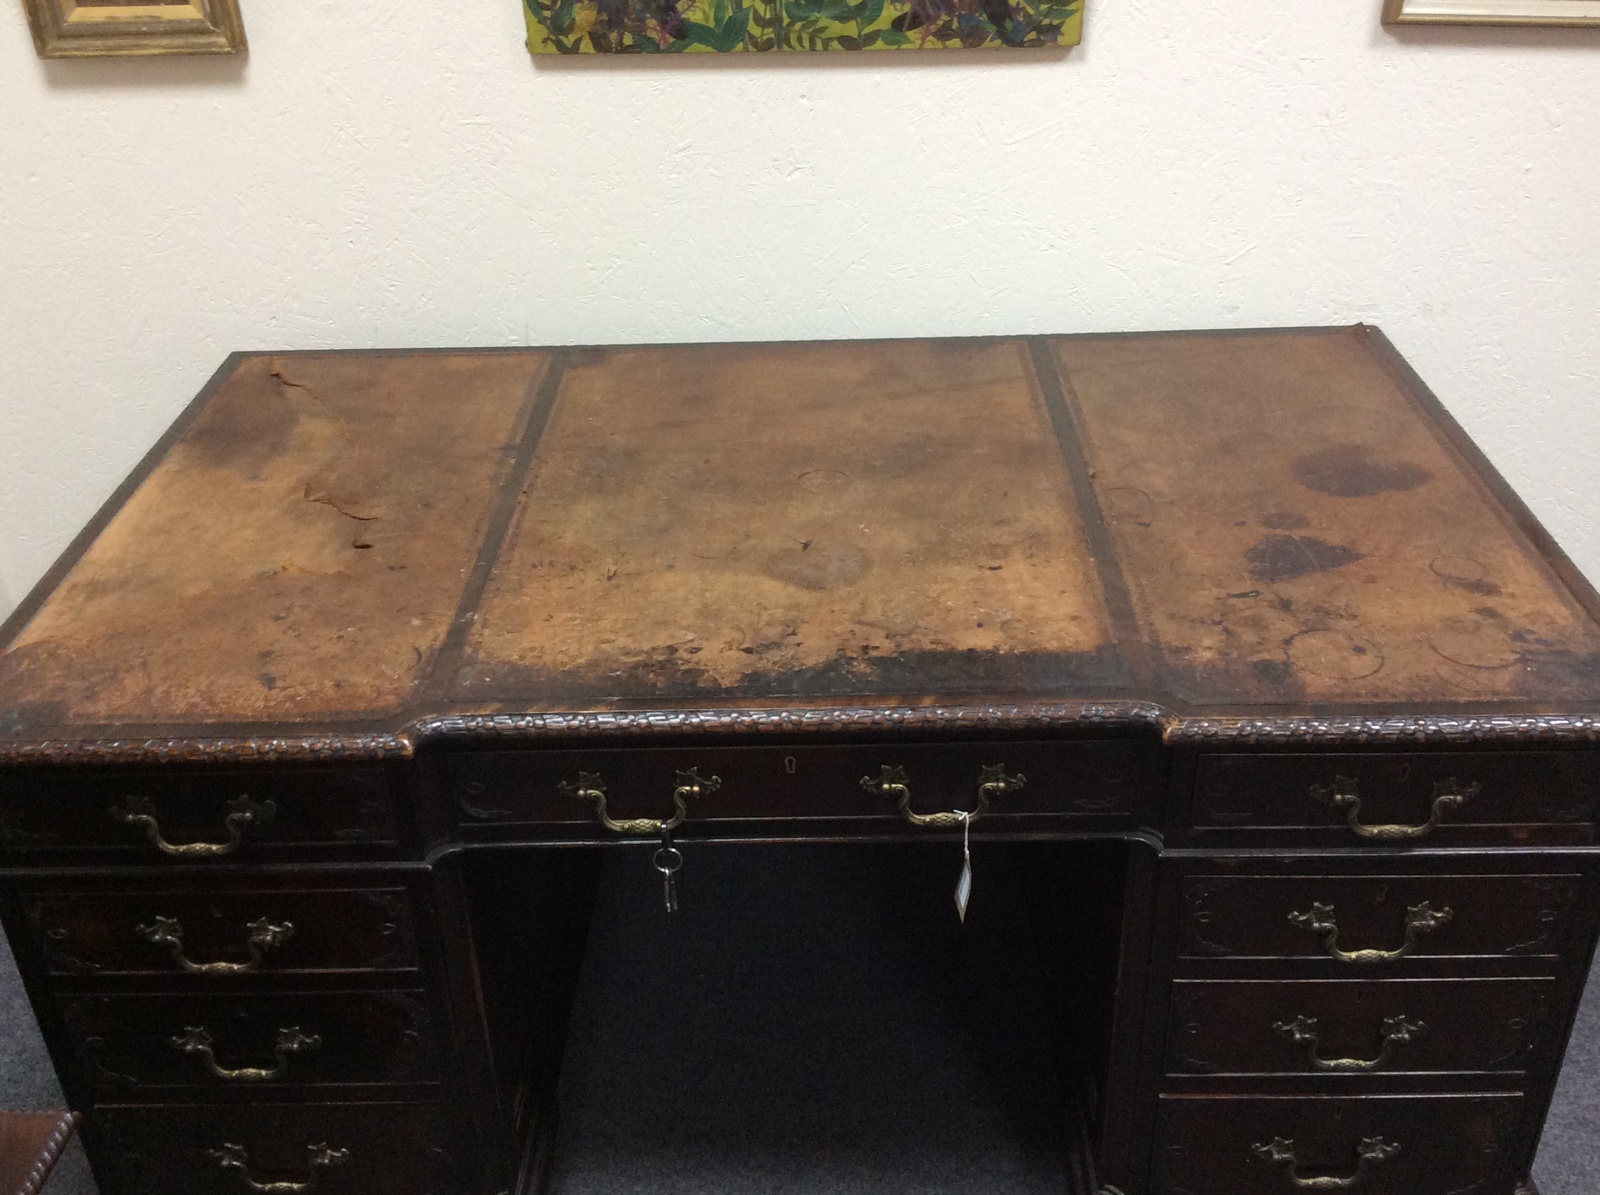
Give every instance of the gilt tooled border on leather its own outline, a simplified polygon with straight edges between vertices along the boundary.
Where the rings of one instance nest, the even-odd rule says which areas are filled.
[[[1238,747],[1248,745],[1330,747],[1369,744],[1501,744],[1509,746],[1600,741],[1600,716],[1458,715],[1454,716],[1195,718],[1177,717],[1152,702],[901,707],[842,707],[827,709],[709,709],[448,715],[421,719],[397,732],[250,737],[76,740],[0,743],[0,764],[251,763],[357,762],[411,757],[420,741],[470,738],[535,741],[554,738],[667,736],[691,734],[844,734],[878,731],[1048,731],[1090,727],[1157,727],[1168,745]]]

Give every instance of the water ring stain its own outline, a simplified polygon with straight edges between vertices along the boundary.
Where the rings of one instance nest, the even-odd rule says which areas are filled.
[[[1329,680],[1346,681],[1358,680],[1376,674],[1385,664],[1384,654],[1372,641],[1331,629],[1315,629],[1298,633],[1285,642],[1285,655],[1296,670]]]

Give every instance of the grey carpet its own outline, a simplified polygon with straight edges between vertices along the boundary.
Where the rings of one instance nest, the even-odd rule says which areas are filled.
[[[1067,1183],[1058,1110],[1064,1103],[1045,1042],[1050,1030],[1039,977],[1032,972],[1021,898],[1002,873],[981,873],[964,933],[952,902],[960,855],[887,848],[772,846],[749,850],[687,847],[680,914],[669,919],[661,910],[661,885],[644,851],[613,852],[608,858],[563,1070],[562,1115],[550,1195],[806,1195],[820,1190],[845,1195],[898,1191],[967,1195],[1059,1195]]]
[[[732,852],[701,848],[690,853],[683,876],[683,912],[667,929],[653,908],[660,892],[642,852],[620,852],[608,870],[595,937],[570,1037],[553,1195],[787,1193],[1059,1191],[1063,1176],[1050,1118],[1058,1096],[1043,1057],[1023,1043],[1038,1040],[1044,1009],[1024,995],[1036,988],[1006,944],[1004,879],[978,870],[972,927],[1000,932],[951,936],[950,918],[931,915],[949,898],[943,878],[891,877],[814,867],[794,851],[771,851],[758,885],[731,862]],[[1579,1015],[1534,1171],[1544,1195],[1594,1195],[1600,1184],[1600,969],[1596,965]],[[58,1108],[62,1098],[7,948],[0,942],[0,1108]],[[86,1162],[74,1142],[45,1195],[96,1195]],[[736,964],[742,942],[762,942],[776,965],[748,974]],[[650,960],[651,972],[631,988],[603,960]],[[759,1060],[732,1045],[753,1036],[766,1043]]]

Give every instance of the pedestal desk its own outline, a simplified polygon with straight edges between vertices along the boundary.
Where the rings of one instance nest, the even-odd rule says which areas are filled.
[[[677,865],[678,900],[693,905],[697,860],[798,842],[905,852],[955,883],[968,836],[974,911],[1018,876],[1058,1074],[1068,1187],[1140,1195],[1264,1195],[1299,1191],[1511,1195],[1526,1179],[1598,928],[1600,602],[1378,331],[1359,327],[1227,333],[541,350],[235,354],[4,628],[0,657],[0,896],[5,926],[105,1195],[318,1191],[331,1195],[478,1195],[538,1189],[550,1158],[562,1046],[602,856],[646,870]],[[640,915],[667,920],[665,888]]]

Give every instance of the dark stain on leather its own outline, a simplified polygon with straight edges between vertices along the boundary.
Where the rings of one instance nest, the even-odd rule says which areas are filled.
[[[620,699],[880,696],[886,693],[918,694],[999,693],[1042,695],[1104,691],[1128,685],[1126,662],[1118,649],[1105,647],[1093,652],[994,652],[974,650],[914,650],[894,655],[842,654],[815,666],[785,668],[778,645],[770,653],[754,652],[752,663],[767,655],[771,665],[745,672],[734,685],[721,686],[682,649],[671,644],[613,667],[555,671],[504,664],[466,667],[457,676],[465,695],[493,700],[501,694],[542,703]]]
[[[1248,549],[1245,555],[1251,579],[1262,582],[1275,583],[1338,568],[1363,558],[1363,553],[1351,547],[1327,543],[1315,537],[1280,534],[1267,537]]]
[[[1366,497],[1385,492],[1397,492],[1415,489],[1433,479],[1430,471],[1412,462],[1383,460],[1374,456],[1370,447],[1354,443],[1337,445],[1300,456],[1291,465],[1292,472],[1299,484],[1314,491],[1342,498]]]
[[[286,392],[286,386],[268,372],[262,364],[252,360],[239,370],[228,393],[206,405],[184,439],[182,451],[194,453],[211,467],[235,470],[254,479],[266,465],[282,457],[301,415],[298,405]]]

